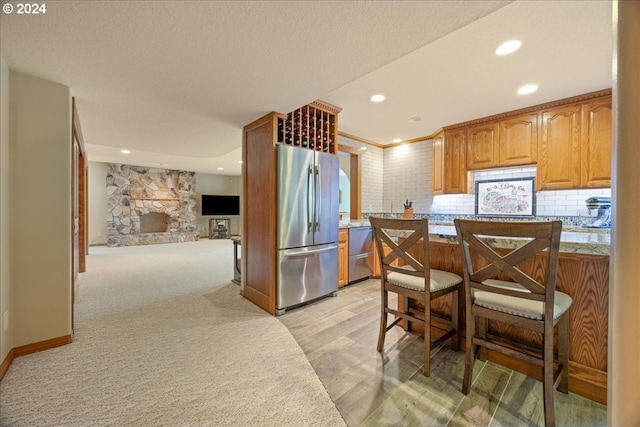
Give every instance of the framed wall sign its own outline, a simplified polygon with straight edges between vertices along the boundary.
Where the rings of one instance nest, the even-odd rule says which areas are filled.
[[[535,178],[530,177],[528,178],[521,178],[479,181],[475,182],[475,212],[477,216],[534,217],[536,212],[535,189]]]

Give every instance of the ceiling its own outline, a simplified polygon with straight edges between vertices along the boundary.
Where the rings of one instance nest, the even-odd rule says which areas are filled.
[[[272,110],[285,114],[318,98],[342,108],[338,130],[383,145],[430,135],[440,127],[612,86],[612,1],[395,1],[47,1],[45,15],[0,14],[0,53],[11,69],[70,86],[77,103],[89,160],[133,164],[226,175],[240,175],[242,127]],[[523,42],[521,50],[501,58],[493,52],[501,42],[516,38]],[[540,90],[528,96],[516,95],[516,88],[528,83],[536,83]],[[375,93],[383,93],[387,100],[376,105],[368,100]],[[132,154],[121,154],[120,149],[130,149]]]

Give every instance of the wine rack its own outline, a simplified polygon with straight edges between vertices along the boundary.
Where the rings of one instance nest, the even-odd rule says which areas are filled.
[[[277,140],[279,144],[293,145],[302,148],[326,152],[337,155],[338,151],[337,142],[337,115],[341,110],[337,107],[318,101],[316,101],[291,112],[285,117],[279,117],[277,127]]]

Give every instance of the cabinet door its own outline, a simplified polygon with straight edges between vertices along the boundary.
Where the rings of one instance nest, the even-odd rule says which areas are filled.
[[[466,166],[468,170],[480,169],[497,167],[499,159],[498,140],[498,124],[494,122],[477,125],[467,128],[466,141],[467,150],[466,151]]]
[[[582,105],[582,123],[581,166],[581,188],[611,187],[612,117],[612,111],[611,96],[604,99],[593,100]]]
[[[549,190],[579,188],[580,182],[580,136],[581,104],[564,106],[543,111],[541,115],[542,125],[542,132],[539,144],[538,176],[537,183],[538,189],[545,189]]]
[[[444,153],[444,135],[442,131],[433,138],[433,158],[432,181],[432,191],[433,195],[443,194],[444,189],[443,185],[444,173],[443,169]]]
[[[506,119],[500,122],[499,127],[499,164],[502,166],[510,166],[531,164],[537,162],[538,136],[537,113],[532,113]]]
[[[345,286],[348,282],[348,229],[339,229],[338,248],[338,286],[341,287]]]
[[[466,193],[466,167],[465,154],[466,150],[465,141],[466,132],[465,129],[459,129],[444,132],[444,184],[443,182],[444,193],[450,194],[455,193]]]

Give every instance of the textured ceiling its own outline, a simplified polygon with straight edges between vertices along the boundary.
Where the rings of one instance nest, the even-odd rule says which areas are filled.
[[[611,86],[611,2],[403,1],[54,1],[50,1],[45,16],[0,15],[0,52],[12,70],[27,73],[70,86],[77,100],[89,159],[235,175],[240,173],[242,126],[271,111],[285,113],[318,98],[343,108],[339,121],[340,130],[384,145],[394,138],[410,139],[430,134],[440,126]],[[492,53],[500,42],[510,38],[521,38],[524,47],[510,57],[498,58]],[[517,86],[532,82],[540,84],[540,91],[526,98],[514,95]],[[373,92],[384,92],[388,100],[378,106],[367,101]],[[133,151],[126,157],[119,152],[123,147]],[[418,122],[408,121],[414,115],[424,118]]]

